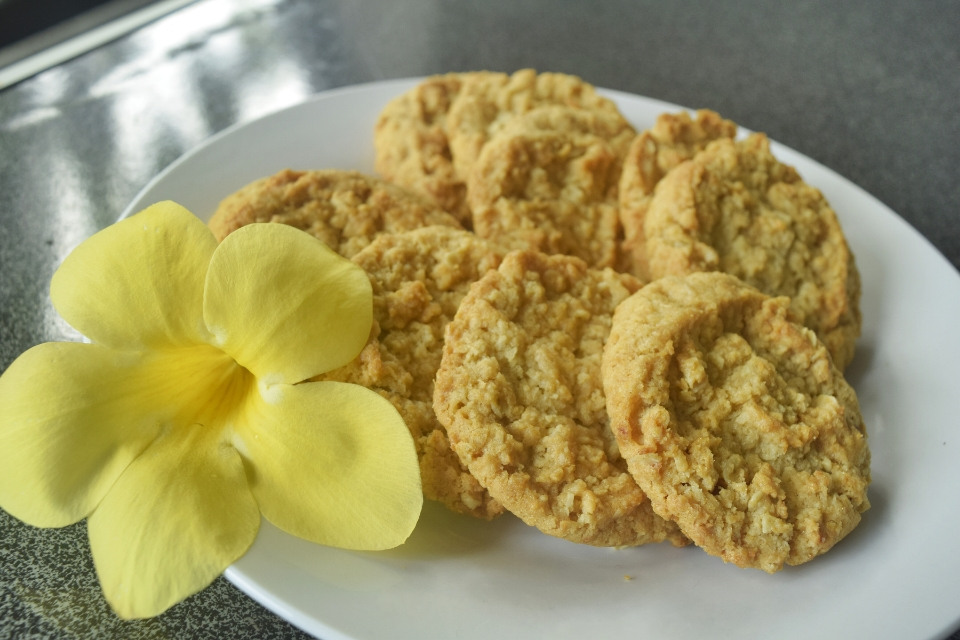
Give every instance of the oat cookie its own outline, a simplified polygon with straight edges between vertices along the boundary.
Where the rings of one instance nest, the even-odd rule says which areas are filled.
[[[503,133],[530,132],[553,132],[566,133],[573,137],[588,135],[595,136],[609,142],[621,162],[636,137],[635,129],[617,112],[611,112],[604,110],[594,110],[555,104],[546,104],[509,117],[502,117],[491,128],[487,142]],[[475,164],[478,155],[471,164]]]
[[[777,161],[771,153],[768,140],[764,134],[754,134],[740,142],[720,138],[690,160],[670,171],[660,182],[644,218],[645,247],[651,277],[714,270],[730,273],[767,294],[791,297],[791,311],[801,323],[814,330],[827,347],[841,371],[850,363],[861,325],[859,273],[835,213],[820,191],[802,181],[796,170]]]
[[[460,90],[465,74],[452,73],[428,78],[409,91],[391,100],[380,114],[374,129],[375,159],[375,170],[387,180],[427,195],[436,205],[454,215],[461,223],[469,224],[469,211],[465,205],[466,185],[454,168],[445,124],[452,103]]]
[[[458,455],[476,477],[504,507],[543,532],[569,540],[601,546],[633,545],[669,539],[676,544],[685,544],[676,527],[655,515],[648,501],[631,476],[610,432],[600,377],[600,360],[614,307],[641,284],[629,275],[589,269],[581,260],[568,256],[549,256],[536,252],[509,253],[497,271],[491,271],[472,286],[447,330],[442,363],[437,375],[434,407]]]
[[[617,189],[623,155],[634,131],[621,125],[620,120],[602,112],[596,113],[567,107],[551,106],[537,108],[510,121],[486,143],[468,178],[468,203],[472,212],[472,225],[476,233],[511,249],[535,249],[546,253],[574,255],[596,268],[611,267],[616,263],[619,227],[617,208]]]
[[[619,209],[624,235],[623,247],[625,260],[621,270],[635,273],[645,278],[649,277],[644,248],[643,219],[657,183],[671,170],[683,162],[692,158],[712,141],[721,138],[734,138],[738,128],[732,121],[724,119],[714,111],[701,109],[693,117],[687,112],[661,114],[654,125],[634,138],[625,158],[619,186]]]
[[[675,521],[692,541],[728,562],[775,572],[785,564],[801,564],[828,550],[854,528],[869,505],[867,494],[870,455],[856,396],[812,331],[788,320],[788,299],[768,297],[732,276],[715,272],[666,277],[649,284],[617,308],[603,358],[603,381],[613,430],[628,466],[660,515]]]
[[[466,231],[444,227],[429,227],[404,233],[381,236],[352,258],[370,275],[374,297],[374,324],[369,341],[355,361],[320,378],[351,382],[372,388],[393,403],[403,417],[414,438],[420,462],[424,494],[427,498],[440,501],[455,511],[489,519],[502,512],[502,508],[470,474],[451,449],[444,430],[435,417],[432,406],[434,378],[441,361],[444,328],[453,317],[470,284],[499,264],[502,253],[491,244]]]
[[[337,170],[296,171],[288,169],[245,186],[222,201],[208,224],[219,241],[238,228],[254,222],[278,222],[299,228],[320,239],[342,256],[351,257],[383,233],[399,232],[434,225],[442,225],[460,228],[459,223],[449,214],[437,208],[421,196],[400,187],[358,172]]]
[[[451,108],[446,123],[454,165],[461,176],[468,175],[487,141],[501,128],[515,117],[540,107],[555,105],[603,114],[616,123],[617,128],[633,130],[612,100],[598,94],[593,86],[575,76],[558,73],[538,73],[531,69],[523,69],[510,75],[492,72],[477,72],[463,75],[463,85]]]

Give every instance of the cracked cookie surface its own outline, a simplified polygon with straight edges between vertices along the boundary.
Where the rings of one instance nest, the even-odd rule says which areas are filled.
[[[632,128],[613,101],[599,94],[592,85],[573,75],[546,72],[538,73],[531,69],[523,69],[509,75],[495,72],[476,72],[464,75],[464,82],[446,122],[453,160],[460,176],[467,176],[490,138],[518,116],[541,107],[558,106],[601,114],[615,122],[618,128],[629,129],[632,133]]]
[[[649,271],[646,260],[643,220],[656,186],[667,173],[685,161],[691,159],[712,141],[721,138],[734,138],[738,126],[713,111],[702,109],[695,112],[694,117],[686,112],[661,114],[652,127],[641,132],[635,137],[626,153],[619,185],[619,211],[624,234],[621,270],[649,278]]]
[[[442,363],[437,375],[434,407],[462,461],[499,502],[525,522],[553,536],[600,546],[634,545],[668,539],[678,545],[686,542],[675,525],[658,517],[625,466],[609,426],[600,377],[600,362],[614,307],[641,284],[634,277],[609,270],[590,270],[581,260],[567,256],[549,256],[536,252],[509,253],[500,266],[473,285],[447,330]]]
[[[595,113],[567,107],[551,106],[538,108],[514,118],[486,143],[468,178],[468,200],[472,213],[473,228],[476,233],[510,249],[532,249],[552,254],[575,255],[595,268],[612,267],[616,262],[620,221],[617,212],[617,188],[624,154],[633,134],[632,128],[625,128],[619,119],[602,112]]]
[[[854,528],[869,505],[870,454],[856,396],[812,331],[788,320],[787,298],[771,298],[725,273],[699,273],[683,277],[667,276],[648,285],[617,308],[603,358],[604,388],[613,429],[628,466],[659,514],[676,522],[689,538],[708,552],[740,566],[775,572],[785,564],[801,564],[827,551]]]
[[[464,225],[469,225],[470,214],[465,202],[466,186],[463,177],[458,174],[454,166],[447,132],[446,121],[452,104],[459,93],[464,79],[470,73],[451,73],[429,77],[415,87],[391,100],[380,113],[374,129],[375,169],[384,179],[426,195],[439,207],[451,213]]]
[[[374,177],[358,172],[332,169],[326,170],[298,171],[287,169],[249,184],[225,198],[211,217],[209,225],[218,240],[246,224],[265,222],[281,223],[298,228],[318,238],[339,254],[349,258],[361,250],[382,234],[406,231],[432,225],[441,225],[460,228],[460,224],[449,214],[441,210],[419,195]]]
[[[803,181],[794,168],[779,162],[771,153],[768,138],[762,134],[753,134],[740,142],[719,138],[692,159],[671,170],[659,183],[644,217],[645,248],[651,278],[703,271],[722,271],[733,275],[771,296],[789,296],[791,313],[803,324],[813,329],[826,345],[841,371],[851,362],[861,325],[859,272],[836,215],[821,192]]]

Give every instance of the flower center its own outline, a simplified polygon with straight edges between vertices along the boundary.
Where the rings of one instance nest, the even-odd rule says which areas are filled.
[[[174,425],[186,426],[190,425],[222,429],[232,424],[238,413],[244,410],[251,394],[256,392],[256,380],[253,374],[221,350],[209,345],[202,344],[169,350],[158,354],[150,369],[161,402],[172,408],[176,407],[176,413],[170,416]]]

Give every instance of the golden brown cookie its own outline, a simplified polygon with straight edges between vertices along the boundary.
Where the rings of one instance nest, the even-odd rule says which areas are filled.
[[[469,211],[465,205],[466,185],[454,168],[445,123],[452,103],[460,90],[465,74],[452,73],[444,75],[431,76],[409,91],[391,100],[381,112],[374,130],[375,158],[375,170],[387,180],[426,195],[439,207],[449,212],[465,225],[469,225]]]
[[[620,224],[617,212],[617,189],[623,155],[633,135],[633,129],[605,112],[593,112],[561,106],[536,108],[505,123],[485,145],[468,178],[468,203],[472,212],[473,230],[507,248],[578,256],[594,268],[613,267],[616,262]]]
[[[622,269],[648,279],[649,274],[646,264],[643,230],[644,216],[657,183],[671,170],[683,162],[692,158],[712,141],[721,138],[734,138],[738,127],[731,121],[722,118],[715,112],[703,109],[697,111],[693,119],[688,112],[660,115],[653,127],[642,132],[634,138],[625,158],[619,186],[619,209],[624,235]]]
[[[820,191],[802,181],[796,170],[777,161],[771,153],[768,139],[762,134],[754,134],[740,142],[719,138],[696,156],[669,172],[660,182],[644,217],[645,246],[651,278],[702,271],[724,271],[769,294],[791,297],[791,311],[801,323],[814,330],[829,350],[841,371],[850,363],[861,325],[859,273],[835,213]]]
[[[567,133],[574,137],[589,135],[598,137],[608,142],[622,161],[636,136],[635,130],[623,117],[620,113],[599,109],[595,110],[554,104],[546,104],[515,115],[501,116],[491,128],[486,141],[505,133],[530,132],[552,132]],[[471,164],[477,163],[478,155]]]
[[[320,378],[361,384],[376,391],[393,403],[404,419],[414,438],[420,462],[424,496],[440,501],[454,511],[488,519],[500,514],[503,509],[470,474],[451,449],[445,433],[432,410],[434,378],[441,361],[444,329],[455,313],[470,284],[499,264],[502,253],[491,244],[466,231],[445,227],[430,227],[404,233],[382,236],[351,258],[370,275],[374,299],[374,323],[369,341],[356,360],[344,367]]]
[[[601,356],[614,308],[641,284],[634,277],[609,270],[591,270],[581,260],[568,256],[549,256],[536,252],[515,252],[471,287],[446,333],[442,364],[437,374],[434,408],[456,452],[472,473],[503,506],[529,524],[550,535],[599,546],[633,545],[669,539],[678,545],[686,543],[674,525],[658,517],[628,471],[609,428],[600,375]]]
[[[812,331],[789,320],[787,298],[770,298],[730,275],[717,272],[665,277],[648,285],[617,307],[603,359],[603,381],[613,430],[629,468],[659,514],[678,523],[682,531],[706,551],[738,565],[775,572],[785,564],[797,565],[827,551],[855,527],[866,509],[870,457],[857,397]]]
[[[222,201],[208,224],[219,241],[238,228],[254,222],[278,222],[301,229],[320,239],[342,256],[351,257],[382,234],[406,231],[432,225],[442,225],[459,228],[459,223],[449,214],[439,209],[418,194],[360,172],[336,170],[296,171],[288,169],[245,186]]]
[[[540,107],[555,105],[604,114],[618,123],[618,128],[631,128],[613,101],[598,94],[594,87],[576,76],[559,73],[538,73],[531,69],[522,69],[510,75],[492,72],[479,72],[464,74],[461,89],[451,107],[446,124],[454,164],[460,176],[468,176],[487,141],[501,128],[516,116]]]

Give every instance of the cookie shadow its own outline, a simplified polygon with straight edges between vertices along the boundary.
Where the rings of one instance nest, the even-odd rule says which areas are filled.
[[[405,544],[388,552],[392,557],[407,559],[423,559],[450,556],[463,556],[479,553],[488,548],[501,545],[504,538],[517,533],[518,529],[528,527],[508,512],[492,520],[486,520],[455,513],[437,502],[425,501],[419,523]]]
[[[857,346],[855,354],[853,359],[844,371],[843,375],[847,382],[856,390],[860,389],[866,378],[873,368],[876,360],[876,347],[872,343],[861,341]]]

